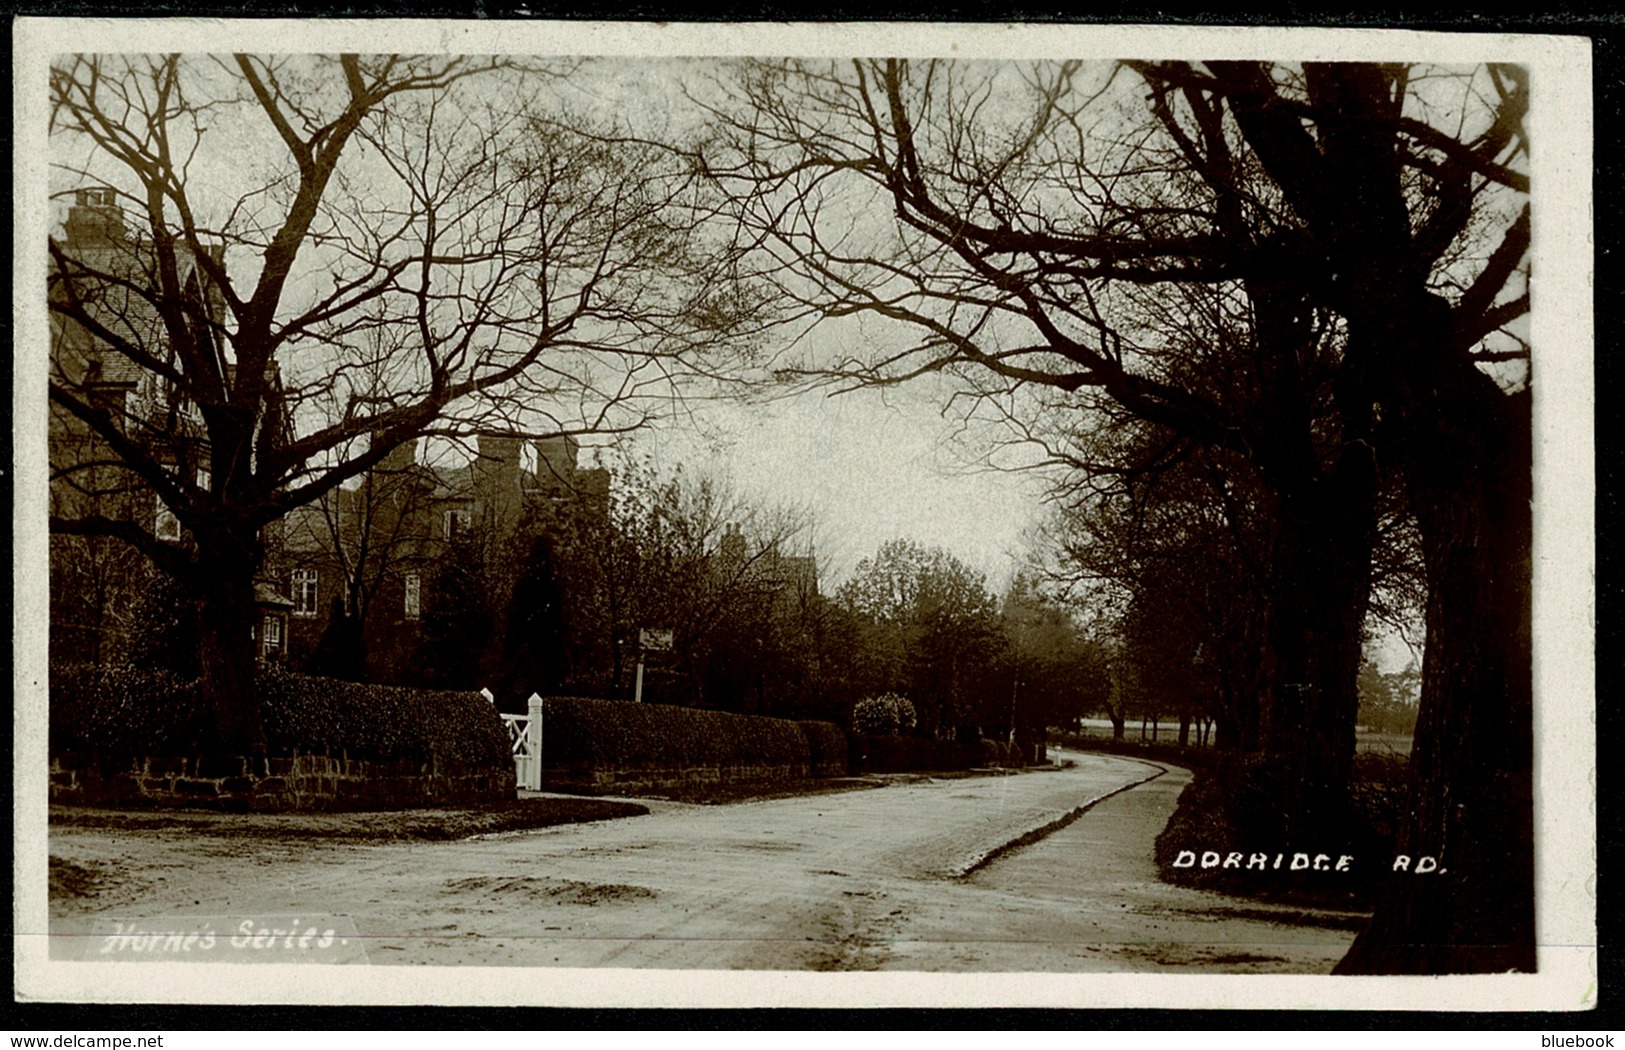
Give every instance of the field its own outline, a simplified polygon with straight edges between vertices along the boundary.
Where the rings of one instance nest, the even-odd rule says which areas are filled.
[[[1412,738],[1408,735],[1381,733],[1360,726],[1357,730],[1356,748],[1359,753],[1377,753],[1409,756]],[[1178,737],[1178,721],[1146,722],[1144,729],[1144,740],[1162,743],[1175,743]],[[1110,740],[1113,735],[1112,723],[1106,718],[1089,718],[1083,720],[1079,734],[1087,738]],[[1142,730],[1141,723],[1131,719],[1125,724],[1124,739],[1139,742]],[[1190,735],[1194,746],[1196,730],[1193,724]]]

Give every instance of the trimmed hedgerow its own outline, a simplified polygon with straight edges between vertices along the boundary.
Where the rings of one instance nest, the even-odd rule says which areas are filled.
[[[195,685],[165,670],[140,670],[127,666],[53,665],[49,676],[49,747],[52,754],[79,752],[115,757],[188,753],[202,737]]]
[[[571,764],[623,769],[724,766],[777,766],[808,767],[811,755],[808,737],[799,723],[785,720],[655,704],[551,696],[545,699],[543,745],[545,768]]]
[[[848,768],[847,737],[841,728],[833,723],[821,721],[804,721],[800,723],[809,745],[812,776],[837,777],[846,775]]]
[[[506,730],[492,704],[479,693],[423,690],[348,682],[268,670],[256,680],[270,754],[321,753],[358,759],[426,761],[431,757],[472,767],[503,767],[512,761]],[[85,752],[107,756],[188,755],[206,738],[196,686],[166,672],[117,667],[63,666],[52,668],[50,682],[50,746],[52,753]]]
[[[984,738],[978,742],[980,765],[991,767],[1009,767],[1022,765],[1020,749],[1004,741]]]
[[[481,693],[423,690],[267,671],[257,680],[268,741],[273,752],[344,753],[353,758],[426,761],[432,756],[473,767],[502,766],[512,761],[507,732],[497,711]]]
[[[854,733],[850,739],[849,766],[855,771],[883,773],[960,770],[975,767],[981,758],[980,745],[922,737],[871,736]]]

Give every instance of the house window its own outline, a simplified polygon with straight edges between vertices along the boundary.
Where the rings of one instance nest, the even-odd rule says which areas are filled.
[[[209,492],[211,485],[211,475],[208,469],[199,467],[196,472],[196,484],[198,488]]]
[[[263,619],[263,650],[266,656],[282,651],[283,642],[282,619],[275,615],[266,615]]]
[[[405,576],[404,583],[404,611],[406,619],[415,620],[420,616],[421,583],[419,573],[410,573]]]
[[[443,513],[443,525],[444,535],[447,540],[451,540],[467,533],[471,523],[471,514],[469,508],[450,508]]]
[[[316,617],[318,610],[318,572],[314,569],[295,569],[292,573],[292,592],[294,603],[293,616],[305,618]]]
[[[155,498],[156,510],[155,514],[154,533],[157,539],[178,543],[181,539],[181,526],[179,520],[161,499]]]

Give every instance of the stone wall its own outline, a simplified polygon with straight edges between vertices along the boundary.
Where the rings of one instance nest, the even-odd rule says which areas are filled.
[[[797,781],[809,778],[811,771],[805,763],[768,765],[722,764],[684,766],[643,766],[620,768],[582,763],[570,763],[561,768],[542,769],[542,790],[595,794],[636,794],[670,789],[741,783],[765,783]]]
[[[62,754],[51,757],[50,798],[52,803],[103,806],[139,806],[257,811],[392,809],[437,805],[507,801],[516,798],[514,768],[469,770],[434,761],[376,761],[308,754],[274,759],[145,757],[114,761],[81,754]]]

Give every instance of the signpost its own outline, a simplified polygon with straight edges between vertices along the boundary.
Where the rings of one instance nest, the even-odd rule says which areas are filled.
[[[645,652],[659,651],[664,652],[673,650],[674,630],[667,628],[641,628],[639,634],[639,655],[635,683],[635,702],[641,703],[642,699]]]

